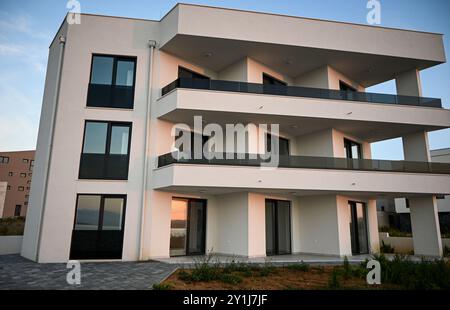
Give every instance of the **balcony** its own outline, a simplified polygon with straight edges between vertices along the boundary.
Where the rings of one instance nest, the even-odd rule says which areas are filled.
[[[133,109],[134,101],[134,86],[107,85],[99,84],[93,84],[89,84],[87,99],[87,106],[92,107],[107,107],[114,108]]]
[[[162,97],[176,88],[209,90],[257,94],[262,94],[284,96],[334,100],[356,101],[360,102],[390,104],[416,106],[436,108],[442,108],[441,99],[420,97],[394,95],[362,92],[349,92],[337,90],[291,86],[265,85],[261,84],[231,81],[202,79],[190,78],[179,78],[162,88]]]
[[[413,173],[446,174],[450,174],[450,163],[420,162],[359,159],[324,157],[300,156],[279,156],[279,168],[294,168],[317,169],[357,170],[367,171],[402,172]],[[168,153],[158,157],[158,167],[163,167],[172,164],[220,165],[243,166],[251,166],[258,167],[265,163],[270,161],[259,158],[250,158],[250,154],[228,154],[222,153],[218,154],[212,159],[184,159],[179,157],[177,153]],[[228,159],[227,156],[233,159]]]
[[[229,193],[239,191],[261,191],[275,193],[303,195],[321,194],[325,193],[358,194],[374,197],[385,195],[392,197],[417,194],[450,194],[450,164],[440,163],[376,160],[359,160],[338,158],[294,156],[280,157],[280,165],[275,169],[261,168],[262,159],[251,159],[248,155],[241,159],[178,159],[170,153],[158,157],[158,168],[154,169],[153,184],[154,189],[167,191],[194,192],[200,191],[212,194]]]

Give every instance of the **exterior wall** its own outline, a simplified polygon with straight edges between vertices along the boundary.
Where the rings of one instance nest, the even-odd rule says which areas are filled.
[[[0,255],[19,254],[21,251],[23,236],[0,236]]]
[[[305,74],[298,76],[295,80],[295,85],[299,86],[316,88],[329,89],[339,90],[340,86],[339,82],[341,81],[361,92],[365,91],[364,87],[353,81],[332,67],[327,65],[309,72]]]
[[[8,182],[8,187],[4,204],[3,213],[0,207],[0,217],[10,217],[14,216],[16,205],[20,205],[21,209],[20,216],[26,216],[29,199],[35,151],[19,151],[17,152],[0,152],[0,156],[4,156],[9,158],[9,164],[0,163],[0,181]],[[23,191],[19,191],[19,186],[21,186],[25,189]],[[8,176],[11,171],[14,176]],[[23,162],[24,158],[28,162]],[[25,176],[20,175],[25,173]]]
[[[0,218],[2,218],[1,214],[2,215],[4,210],[4,206],[7,189],[7,182],[0,182]]]
[[[57,89],[58,65],[62,60],[60,52],[61,46],[57,39],[50,44],[42,107],[41,111],[35,157],[35,162],[31,187],[29,204],[30,208],[27,213],[27,218],[25,225],[21,255],[32,260],[38,260],[38,251],[41,227],[44,207],[43,202],[45,193],[45,183],[48,166],[48,160],[50,156],[50,147],[53,134],[52,129],[52,124],[54,124],[54,112],[57,106],[56,101]],[[55,38],[67,35],[67,24],[63,23]]]
[[[316,156],[333,157],[334,152],[333,147],[332,129],[326,129],[318,132],[314,132],[310,134],[299,136],[295,138],[296,146],[294,150],[293,155],[307,156]]]
[[[411,237],[393,237],[389,236],[389,233],[384,232],[380,232],[379,234],[380,242],[382,241],[387,245],[394,247],[395,253],[405,254],[409,254],[413,252],[414,252],[413,238]],[[442,238],[442,248],[446,247],[450,248],[450,239],[448,238]]]

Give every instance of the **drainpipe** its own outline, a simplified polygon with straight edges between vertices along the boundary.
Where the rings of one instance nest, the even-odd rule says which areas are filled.
[[[42,233],[45,210],[47,198],[48,183],[53,147],[54,133],[59,97],[60,89],[61,76],[63,61],[66,39],[62,34],[58,39],[59,41],[59,55],[56,79],[56,86],[55,93],[52,104],[52,108],[50,122],[50,137],[47,144],[46,149],[48,150],[48,154],[45,159],[44,166],[45,172],[43,195],[41,203],[42,207],[40,211],[39,217],[38,238],[36,246],[36,253],[35,258],[38,263],[39,259],[40,246],[42,237]]]
[[[143,260],[144,242],[144,231],[146,212],[146,200],[147,178],[149,162],[148,155],[148,142],[149,138],[151,110],[152,98],[152,84],[153,66],[154,50],[156,46],[156,40],[149,40],[148,44],[150,49],[149,58],[148,81],[147,103],[146,108],[145,128],[143,157],[144,159],[144,168],[142,184],[141,211],[141,218],[140,237],[139,260]]]

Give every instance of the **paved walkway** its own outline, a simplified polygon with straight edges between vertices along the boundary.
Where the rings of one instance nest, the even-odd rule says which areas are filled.
[[[58,263],[54,264],[39,264],[28,260],[18,255],[0,255],[0,289],[151,289],[153,284],[158,283],[171,274],[178,266],[159,262],[109,262],[81,263],[81,285],[71,285],[67,284],[66,279],[67,273],[71,269],[67,269],[65,264]]]

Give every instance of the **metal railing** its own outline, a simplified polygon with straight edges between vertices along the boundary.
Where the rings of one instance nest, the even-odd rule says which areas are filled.
[[[355,101],[373,103],[393,104],[419,106],[438,108],[442,108],[441,99],[420,97],[395,95],[374,93],[345,91],[294,86],[266,85],[262,84],[231,81],[189,78],[179,78],[162,89],[162,96],[177,88],[199,89],[210,90],[235,92],[261,94],[277,95],[299,97],[313,98],[335,100],[340,100]]]
[[[356,159],[325,157],[301,156],[279,156],[279,163],[278,167],[283,168],[327,169],[369,171],[400,172],[437,174],[450,174],[450,163],[445,163],[421,162],[407,161],[372,160],[366,159]],[[255,156],[255,154],[246,154],[216,153],[213,159],[202,158],[200,159],[188,158],[190,159],[182,158],[178,152],[164,154],[158,157],[158,167],[162,167],[173,164],[190,164],[213,165],[250,166],[260,166],[264,163],[269,163],[269,161]]]

